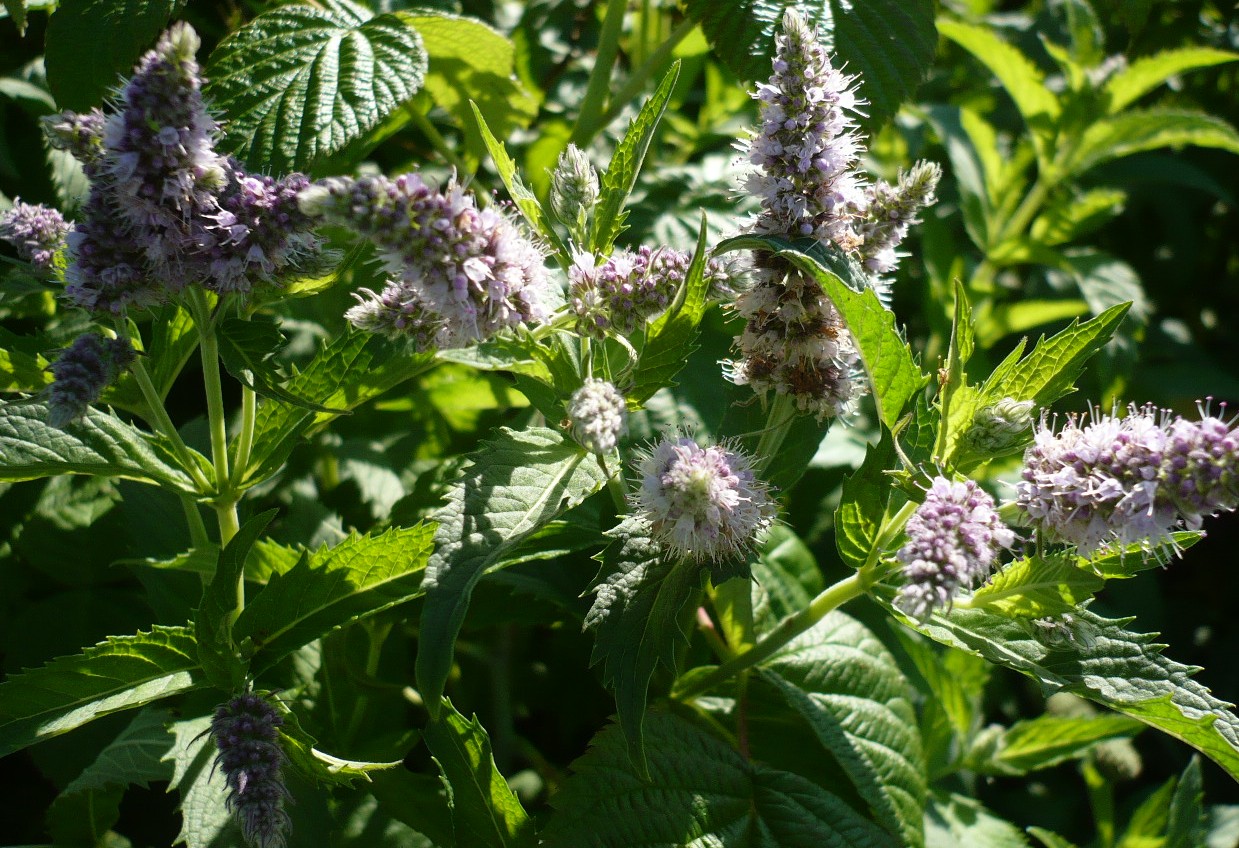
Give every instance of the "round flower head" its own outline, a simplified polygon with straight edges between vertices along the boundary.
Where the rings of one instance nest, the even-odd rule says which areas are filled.
[[[248,693],[237,696],[218,707],[211,721],[210,732],[218,751],[215,766],[223,773],[228,790],[227,805],[239,824],[250,848],[283,848],[291,822],[283,804],[289,793],[284,783],[282,769],[286,758],[279,744],[279,729],[284,720],[266,699],[256,694]]]
[[[999,519],[992,497],[971,481],[955,482],[943,477],[933,479],[924,501],[904,526],[908,541],[895,555],[902,564],[905,582],[894,604],[912,618],[927,620],[934,610],[947,607],[960,588],[970,588],[992,571],[1000,549],[1010,547],[1015,541],[1014,533]]]
[[[735,557],[751,547],[759,533],[769,527],[776,515],[776,506],[765,483],[756,479],[752,470],[752,460],[740,451],[721,445],[703,448],[687,436],[667,436],[640,459],[638,469],[641,476],[639,488],[632,498],[633,510],[650,524],[653,537],[672,553],[702,561],[716,561]]]
[[[136,354],[126,339],[105,339],[96,333],[87,333],[78,337],[69,348],[65,349],[50,367],[54,378],[47,391],[49,424],[59,429],[82,417],[87,410],[133,361]]]
[[[51,271],[55,254],[65,246],[65,238],[71,228],[59,211],[42,205],[26,204],[17,200],[10,210],[0,214],[0,238],[12,244],[21,258],[31,263],[35,268],[44,273]]]
[[[627,433],[627,408],[624,396],[608,381],[590,378],[571,397],[567,410],[572,433],[578,442],[588,450],[597,454],[605,454],[615,449],[620,438]]]
[[[452,181],[442,190],[433,189],[416,174],[407,174],[391,179],[382,176],[357,179],[331,178],[300,192],[300,207],[307,215],[352,228],[375,243],[392,278],[381,293],[368,292],[346,317],[360,328],[421,340],[433,333],[435,346],[460,348],[526,322],[543,320],[550,315],[551,283],[543,264],[543,251],[497,208],[478,209],[473,197]]]
[[[1087,422],[1072,417],[1057,435],[1045,420],[1025,454],[1021,481],[1017,486],[1017,501],[1035,526],[1052,539],[1075,544],[1081,554],[1088,555],[1112,546],[1139,546],[1144,552],[1157,554],[1174,545],[1171,533],[1180,526],[1199,529],[1204,517],[1239,505],[1239,432],[1229,424],[1202,411],[1202,419],[1194,422],[1147,407],[1131,407],[1123,418],[1093,411]]]

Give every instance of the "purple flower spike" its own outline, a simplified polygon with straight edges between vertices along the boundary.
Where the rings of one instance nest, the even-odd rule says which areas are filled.
[[[279,742],[279,729],[284,720],[266,698],[247,692],[218,707],[211,722],[210,732],[218,750],[215,766],[223,773],[229,793],[226,804],[240,825],[244,837],[251,848],[284,848],[291,823],[283,804],[289,795],[283,779],[282,769],[286,759]]]
[[[1239,429],[1202,409],[1200,421],[1190,421],[1153,408],[1131,406],[1123,418],[1094,410],[1086,420],[1071,418],[1057,435],[1045,420],[1025,454],[1022,480],[1017,486],[1017,501],[1035,526],[1051,539],[1075,544],[1083,556],[1108,548],[1138,545],[1147,553],[1158,553],[1173,545],[1172,531],[1180,528],[1199,529],[1205,517],[1239,506]]]
[[[58,210],[41,205],[27,204],[17,200],[9,211],[0,214],[0,238],[12,244],[21,258],[29,262],[40,272],[47,273],[52,270],[54,258],[57,252],[64,248],[66,236],[71,227]]]
[[[735,557],[751,547],[759,533],[770,526],[776,514],[776,506],[765,483],[754,478],[751,458],[736,450],[720,445],[703,448],[689,437],[666,437],[642,458],[638,467],[641,478],[640,487],[632,499],[635,512],[649,522],[654,537],[672,553],[702,561],[716,561]]]
[[[50,425],[61,429],[84,415],[87,410],[133,361],[136,354],[126,339],[106,339],[95,333],[86,333],[75,340],[51,366],[54,379],[47,392]]]
[[[567,408],[568,417],[574,438],[589,451],[600,455],[609,453],[616,448],[620,438],[627,433],[627,409],[624,396],[608,381],[590,378],[572,396]]]
[[[996,511],[993,499],[972,481],[956,482],[939,476],[933,480],[924,500],[904,527],[908,540],[895,556],[903,565],[904,585],[899,592],[894,604],[913,619],[927,620],[934,611],[948,606],[960,588],[970,588],[990,573],[1002,548],[1009,548],[1015,541],[1014,533],[1003,524]]]

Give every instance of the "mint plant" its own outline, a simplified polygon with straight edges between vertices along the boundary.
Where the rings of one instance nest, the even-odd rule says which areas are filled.
[[[1183,141],[1239,152],[1230,124],[1203,114],[1166,127],[1125,108],[1176,72],[1230,62],[1234,54],[1183,48],[1118,69],[1102,61],[1097,16],[1074,0],[1072,50],[1044,41],[1065,82],[1054,92],[984,24],[942,17],[937,28],[997,73],[1027,123],[1005,162],[988,146],[998,133],[976,110],[911,105],[901,125],[928,124],[947,148],[947,165],[907,157],[879,178],[887,122],[929,69],[935,30],[932,3],[701,4],[669,9],[530,4],[510,34],[470,16],[332,2],[282,5],[222,25],[198,8],[135,2],[105,69],[125,76],[113,91],[67,56],[110,17],[105,3],[65,3],[48,14],[44,66],[0,81],[35,102],[62,208],[16,201],[0,220],[11,273],[0,282],[0,309],[16,328],[0,335],[0,496],[12,513],[0,566],[16,588],[4,611],[37,638],[4,648],[25,665],[0,681],[0,756],[55,783],[45,813],[24,812],[18,838],[67,845],[293,846],[941,846],[1237,844],[1231,807],[1204,808],[1203,757],[1239,781],[1239,715],[1129,619],[1104,616],[1106,586],[1191,556],[1209,521],[1239,505],[1239,425],[1223,403],[1203,399],[1195,414],[1095,397],[1084,414],[1052,409],[1131,323],[1132,303],[1049,306],[1000,281],[1028,264],[1076,268],[1085,255],[1068,249],[1114,193],[1076,183],[1094,164]],[[702,210],[690,242],[633,239],[656,205],[663,132],[684,140],[690,170],[713,133],[747,117],[727,174],[726,237]],[[953,198],[979,256],[928,267],[929,303],[949,314],[949,335],[911,336],[897,311],[922,222],[927,253],[939,253]],[[1086,823],[989,808],[986,783],[1058,770],[1063,795],[1088,798]],[[1146,726],[1170,736],[1183,762],[1128,815],[1116,816],[1116,789],[1145,767],[1133,739]],[[862,446],[837,492],[807,493],[842,433]],[[1051,698],[992,723],[986,691],[1025,691],[1011,670]],[[1003,335],[1065,318],[1058,331],[1000,352]],[[18,30],[43,24],[44,9],[24,0],[4,4]],[[61,622],[87,646],[58,654]],[[585,29],[595,40],[581,56],[564,34]]]

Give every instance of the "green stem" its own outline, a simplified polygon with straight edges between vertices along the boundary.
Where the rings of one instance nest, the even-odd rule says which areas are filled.
[[[252,450],[255,429],[257,400],[255,391],[244,385],[241,391],[241,423],[237,441],[235,461],[231,483],[233,490],[239,489],[247,473]]]
[[[393,621],[375,621],[371,620],[360,623],[367,637],[367,653],[363,673],[367,681],[377,679],[383,646],[393,626]],[[358,686],[353,702],[353,706],[344,738],[350,741],[354,740],[364,718],[370,698],[368,686]]]
[[[186,472],[198,487],[201,494],[212,492],[213,486],[203,473],[197,462],[182,439],[167,412],[165,406],[146,369],[141,356],[134,359],[131,369],[151,415],[151,422],[157,431],[168,440]],[[129,340],[123,319],[116,322],[118,336]]]
[[[755,453],[758,475],[762,474],[778,451],[791,428],[797,413],[794,400],[787,394],[777,394],[768,412],[765,428],[761,434]]]
[[[611,123],[631,100],[641,93],[653,72],[667,64],[676,48],[693,30],[697,24],[693,19],[686,19],[677,26],[663,43],[649,56],[647,60],[634,70],[618,93],[614,96],[605,112],[598,121],[596,132]]]
[[[844,603],[863,594],[868,585],[861,572],[857,572],[827,588],[812,601],[809,606],[788,617],[750,649],[741,653],[699,678],[687,688],[673,694],[678,700],[687,701],[710,690],[734,676],[751,668],[772,656],[793,639],[811,628],[829,613]]]
[[[619,40],[627,6],[627,0],[609,0],[599,39],[598,51],[578,118],[572,132],[570,140],[582,149],[587,146],[603,125],[600,119],[611,83],[611,76],[618,54]]]
[[[181,495],[180,499],[185,513],[193,547],[201,548],[210,544],[209,535],[201,515],[198,510],[197,503],[188,495]]]
[[[472,170],[452,150],[446,140],[429,119],[420,111],[410,104],[406,108],[406,112],[410,117],[412,121],[427,138],[437,153],[450,165],[454,168],[461,179],[466,175],[472,174]]]
[[[188,300],[200,341],[200,351],[205,385],[212,453],[218,489],[214,504],[220,531],[220,543],[225,546],[240,529],[236,495],[231,484],[218,342],[213,321],[204,294],[192,286],[188,291]],[[238,591],[243,593],[243,583]]]

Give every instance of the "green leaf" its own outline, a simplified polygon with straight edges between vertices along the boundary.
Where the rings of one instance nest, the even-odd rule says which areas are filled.
[[[290,379],[286,385],[287,390],[306,402],[334,409],[351,410],[428,369],[434,362],[432,353],[416,354],[379,336],[360,332],[349,332],[336,339],[316,355],[303,372]],[[252,485],[279,471],[301,435],[335,418],[335,413],[313,411],[276,400],[263,400],[257,412],[251,465],[245,477],[245,485]]]
[[[1176,789],[1178,781],[1176,777],[1171,777],[1143,800],[1130,817],[1127,827],[1118,843],[1119,848],[1163,848],[1170,804]]]
[[[862,465],[843,482],[841,502],[835,513],[835,542],[842,561],[853,568],[860,568],[867,560],[875,542],[890,499],[891,477],[885,472],[894,466],[896,456],[893,438],[888,430],[884,428],[880,442],[869,445]]]
[[[47,424],[48,411],[45,403],[23,403],[0,404],[0,480],[25,480],[64,474],[84,474],[107,477],[121,477],[154,483],[180,493],[197,494],[194,485],[186,473],[172,464],[170,454],[157,447],[146,434],[110,414],[91,409],[79,420],[59,430]]]
[[[831,52],[833,64],[859,76],[859,92],[869,105],[865,110],[874,125],[888,120],[914,93],[932,62],[936,41],[933,4],[927,0],[871,0],[865,3],[850,3],[843,0],[818,0],[790,3],[779,0],[689,0],[684,6],[689,17],[699,22],[708,41],[721,61],[741,79],[762,81],[770,75],[776,35],[784,8],[794,4],[806,18],[824,30],[823,42]]]
[[[537,113],[538,103],[515,76],[515,47],[510,40],[481,21],[442,13],[430,15],[398,12],[420,35],[429,58],[424,87],[437,105],[452,114],[464,131],[470,152],[480,158],[486,147],[473,120],[470,97],[490,127],[503,138],[511,137],[513,131],[527,126]]]
[[[305,169],[374,129],[422,87],[428,61],[418,32],[398,14],[383,14],[363,20],[338,8],[286,5],[270,10],[228,36],[215,48],[205,72],[209,81],[204,91],[225,114],[225,135],[220,149],[237,155],[254,168],[279,172]]]
[[[812,600],[824,587],[822,574],[816,558],[810,548],[786,525],[776,524],[761,537],[757,558],[752,563],[753,579],[762,591],[754,610],[758,634],[767,632],[783,619],[809,606]]]
[[[60,108],[84,111],[101,104],[117,85],[121,77],[130,75],[143,52],[151,48],[178,6],[178,0],[61,0],[48,23],[45,58],[48,84]]]
[[[650,682],[659,665],[676,672],[676,654],[689,640],[681,620],[694,606],[709,570],[690,561],[679,562],[673,557],[664,557],[661,547],[651,538],[639,518],[628,518],[607,534],[614,540],[603,554],[603,566],[594,589],[595,600],[584,620],[584,627],[596,631],[590,665],[602,664],[602,682],[614,690],[619,723],[627,740],[630,760],[643,774],[648,766],[643,731]]]
[[[489,737],[477,718],[468,721],[444,698],[439,718],[427,724],[423,732],[423,738],[440,768],[449,795],[457,845],[477,846],[481,848],[513,848],[537,844],[532,822],[494,763]]]
[[[160,396],[165,398],[198,344],[198,338],[192,316],[185,308],[169,303],[157,311],[151,326],[151,335],[145,362],[148,373]]]
[[[1028,848],[1028,843],[1019,828],[989,811],[979,801],[956,794],[938,794],[933,797],[926,816],[926,848],[959,848],[963,846],[976,846],[980,848]]]
[[[276,707],[284,717],[284,724],[280,730],[281,745],[290,762],[304,774],[312,778],[319,784],[349,786],[360,780],[370,782],[373,774],[402,767],[403,760],[387,762],[368,762],[343,759],[316,749],[317,740],[306,732],[300,725],[295,713],[285,705],[277,702]]]
[[[709,286],[704,277],[706,228],[703,216],[696,249],[687,272],[685,281],[669,309],[648,327],[638,362],[632,374],[633,387],[628,394],[632,402],[642,404],[660,389],[676,385],[674,380],[686,364],[689,357],[697,348],[698,329],[705,312],[706,298]]]
[[[1165,848],[1197,848],[1205,843],[1204,793],[1199,758],[1194,756],[1180,777],[1169,807]]]
[[[1078,848],[1074,844],[1052,832],[1040,827],[1029,827],[1027,832],[1038,839],[1045,848]]]
[[[1070,717],[1047,715],[1017,722],[1004,732],[991,762],[974,762],[972,766],[986,773],[1018,775],[1056,765],[1067,760],[1079,758],[1099,743],[1110,739],[1130,737],[1144,728],[1140,722],[1124,716],[1111,714],[1091,717]]]
[[[631,848],[635,846],[727,846],[731,848],[893,848],[899,843],[827,790],[798,775],[782,771],[745,758],[719,738],[674,713],[653,710],[646,718],[650,779],[643,779],[628,760],[625,736],[615,724],[596,735],[587,753],[573,764],[573,774],[552,801],[556,811],[542,835],[546,848]]]
[[[1129,308],[1126,303],[1110,308],[1084,323],[1075,322],[1048,340],[1043,336],[1030,354],[1019,360],[1020,347],[993,372],[982,388],[985,403],[992,403],[1008,397],[1018,401],[1031,399],[1039,406],[1045,406],[1073,391],[1073,384],[1088,359],[1101,349],[1118,328]]]
[[[1038,152],[1038,159],[1044,162],[1049,160],[1049,145],[1055,133],[1055,124],[1060,114],[1060,107],[1053,93],[1047,88],[1042,74],[1023,53],[997,36],[992,29],[951,20],[938,20],[938,32],[969,52],[992,72],[1011,97],[1032,133]]]
[[[925,766],[915,714],[905,695],[906,682],[893,657],[867,628],[843,613],[835,611],[760,666],[762,676],[772,683],[812,728],[819,742],[837,759],[863,799],[874,809],[878,821],[908,847],[924,845],[923,824],[926,799]]]
[[[556,255],[562,259],[570,254],[548,219],[538,199],[518,175],[515,163],[508,154],[502,142],[494,138],[478,105],[471,100],[471,105],[483,142],[510,197],[534,232],[548,241],[555,250]]]
[[[1138,719],[1198,749],[1239,780],[1239,720],[1228,704],[1215,698],[1208,689],[1191,678],[1196,669],[1162,656],[1163,644],[1155,643],[1155,636],[1125,630],[1126,620],[1109,620],[1087,611],[1076,611],[1061,626],[1070,633],[1067,638],[1048,638],[1035,625],[987,611],[955,609],[947,616],[938,615],[923,625],[904,621],[937,641],[972,652],[1038,680],[1049,692],[1062,689]]]
[[[53,380],[48,361],[41,355],[30,354],[17,350],[0,350],[0,392],[36,392],[51,384]]]
[[[63,790],[61,796],[104,789],[110,786],[138,785],[146,788],[149,783],[170,779],[171,769],[162,763],[162,758],[170,746],[166,725],[172,721],[172,714],[166,710],[149,708],[138,712],[129,724],[99,754],[94,761]]]
[[[1167,147],[1197,146],[1220,149],[1239,154],[1239,134],[1232,125],[1217,117],[1203,113],[1170,109],[1151,109],[1146,111],[1132,111],[1093,122],[1085,132],[1068,166],[1070,175],[1078,176],[1102,163],[1141,152]]]
[[[195,688],[204,682],[192,633],[185,627],[155,626],[150,632],[110,638],[78,654],[56,658],[44,666],[13,675],[0,685],[0,757],[35,743],[69,731],[102,716],[143,705]]]
[[[680,62],[676,59],[653,94],[632,121],[613,154],[605,173],[601,177],[601,192],[591,220],[590,247],[595,255],[609,255],[616,238],[624,228],[624,221],[627,216],[624,206],[635,184],[651,142],[679,76]]]
[[[180,791],[182,827],[173,845],[183,844],[190,848],[214,848],[221,845],[242,844],[226,804],[228,790],[222,770],[214,767],[215,747],[209,735],[211,716],[174,722],[168,730],[175,741],[164,759],[173,763],[173,775],[167,791]],[[234,836],[234,841],[226,842],[227,836]]]
[[[24,37],[26,31],[27,21],[27,11],[26,4],[27,0],[3,0],[3,8],[12,19],[19,35]]]
[[[1105,580],[1091,571],[1074,556],[1066,554],[1023,557],[1004,567],[968,599],[958,603],[961,607],[990,610],[1008,616],[1022,618],[1040,618],[1075,611],[1079,604],[1087,600],[1103,587]]]
[[[209,682],[227,692],[241,691],[248,671],[248,664],[239,655],[232,634],[233,626],[241,609],[242,599],[238,597],[238,586],[251,548],[276,514],[277,510],[269,510],[249,520],[221,551],[211,581],[204,591],[194,622],[199,661]]]
[[[1073,240],[1098,228],[1122,212],[1127,195],[1125,191],[1104,187],[1084,191],[1068,190],[1056,193],[1032,225],[1031,232],[1032,238],[1046,245],[1059,245]]]
[[[435,535],[435,551],[426,568],[426,601],[422,614],[416,669],[418,686],[431,712],[437,711],[450,670],[455,640],[465,616],[472,590],[482,575],[525,538],[602,488],[608,479],[593,457],[555,431],[538,427],[520,433],[503,427],[495,438],[473,453],[461,479],[454,483],[447,495],[447,505],[434,515],[440,526]]]
[[[261,396],[276,399],[286,403],[316,412],[340,414],[347,410],[335,409],[308,401],[282,387],[286,379],[278,370],[273,359],[288,343],[277,322],[270,317],[258,315],[249,319],[229,318],[223,321],[218,328],[220,358],[226,370],[241,383]]]
[[[233,639],[243,647],[247,639],[251,647],[253,668],[258,674],[295,649],[346,624],[417,597],[422,591],[422,577],[431,548],[434,525],[420,524],[411,528],[393,528],[377,535],[351,535],[333,548],[319,548],[286,572],[272,575],[268,583],[246,606],[233,627]]]
[[[1239,60],[1239,54],[1205,47],[1186,47],[1162,51],[1154,55],[1140,58],[1121,70],[1107,81],[1104,91],[1108,96],[1107,109],[1110,114],[1118,113],[1128,105],[1173,77],[1183,72]]]
[[[882,422],[893,429],[909,403],[927,380],[915,363],[910,348],[896,327],[894,314],[884,307],[869,284],[869,278],[857,264],[847,259],[836,249],[811,240],[790,241],[778,237],[743,235],[724,240],[715,249],[715,254],[740,249],[773,251],[818,281],[827,297],[835,304],[856,341],[877,402]]]

